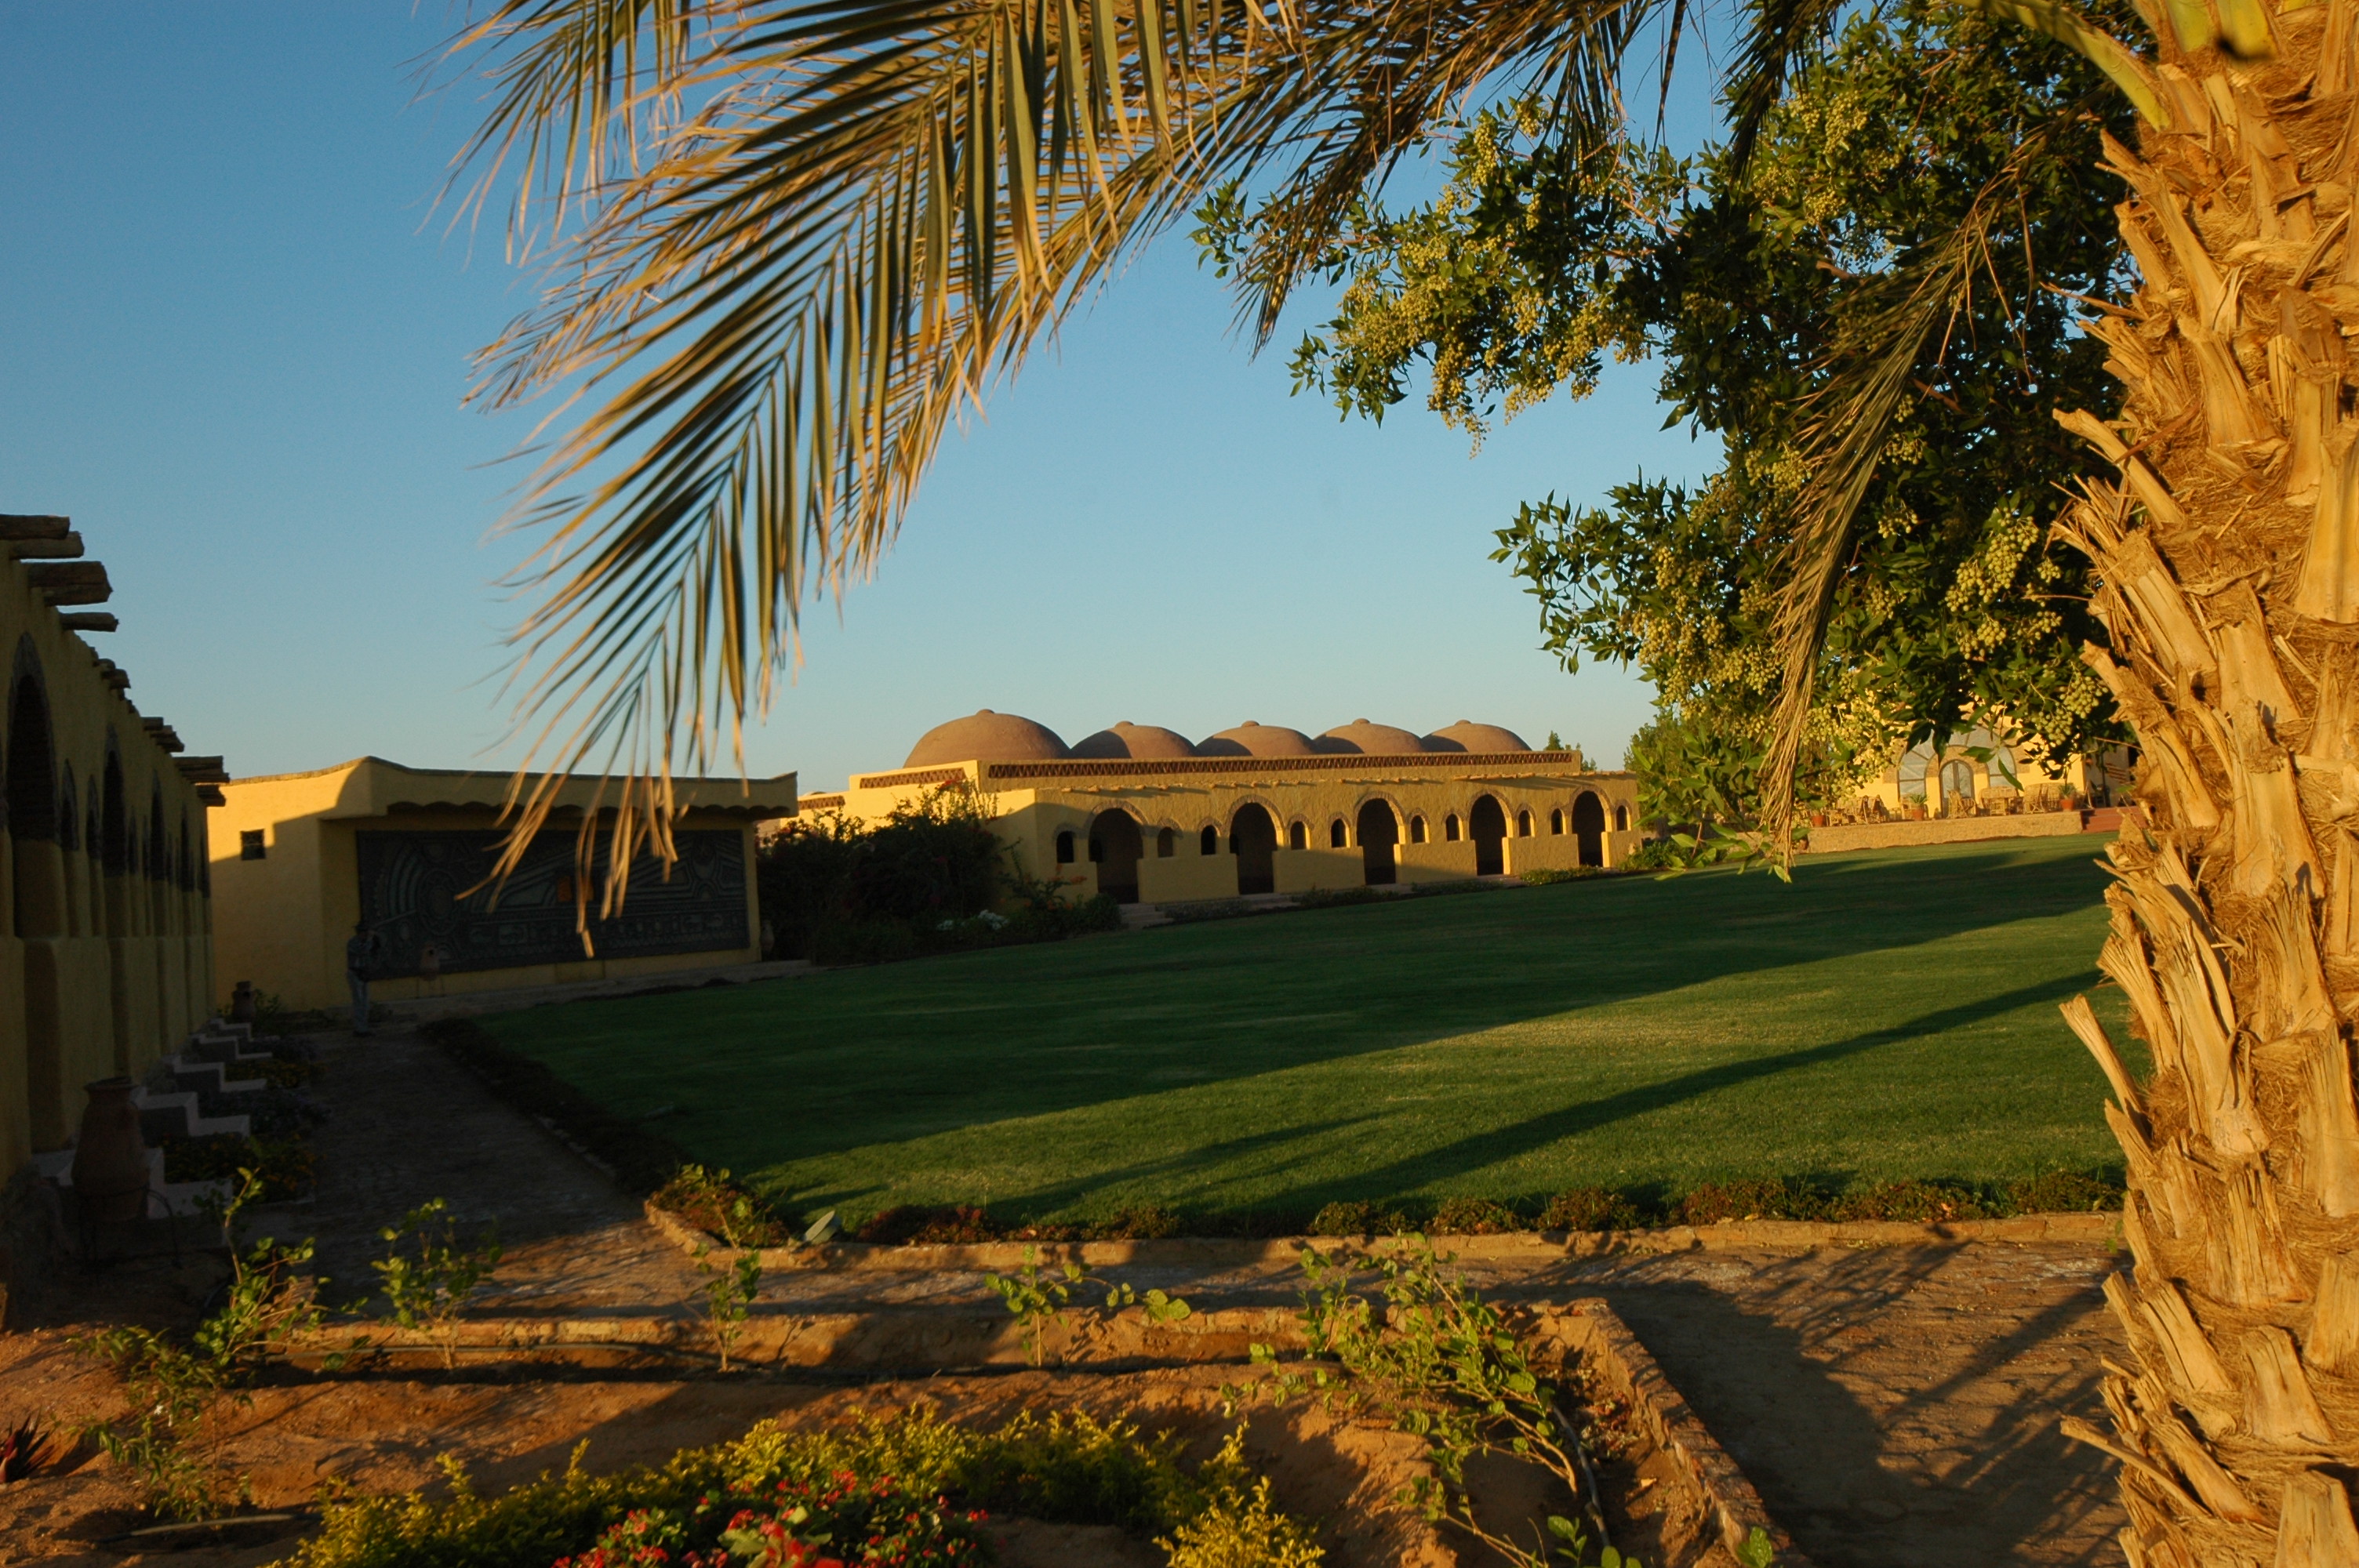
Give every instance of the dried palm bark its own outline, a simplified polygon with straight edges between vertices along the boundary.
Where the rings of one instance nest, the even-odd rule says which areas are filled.
[[[2351,1054],[2359,989],[2359,238],[2351,232],[2359,164],[2359,0],[2257,11],[2270,37],[2237,39],[2244,61],[2204,43],[2203,0],[2171,0],[2148,71],[2158,104],[2135,150],[2109,141],[2108,166],[2127,186],[2118,222],[2143,278],[2131,302],[2096,324],[2127,397],[2118,419],[2062,416],[2117,471],[2089,486],[2064,526],[2098,566],[2109,649],[2087,652],[2141,741],[2140,794],[2151,829],[2126,828],[2113,849],[2112,929],[2100,966],[2126,993],[2155,1071],[2138,1086],[2083,1002],[2065,1011],[2114,1086],[2109,1113],[2130,1175],[2123,1227],[2135,1265],[2106,1288],[2132,1346],[2132,1366],[2107,1366],[2112,1432],[2067,1423],[2121,1459],[2127,1559],[2139,1568],[2359,1563],[2350,1485],[2359,1478],[2359,1118]]]

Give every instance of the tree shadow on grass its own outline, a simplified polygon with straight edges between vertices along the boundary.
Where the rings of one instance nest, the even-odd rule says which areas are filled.
[[[2082,988],[2086,977],[2075,976],[2067,979],[2044,982],[1938,1011],[1903,1023],[1798,1050],[1720,1064],[1539,1114],[1364,1172],[1294,1190],[1282,1202],[1308,1211],[1332,1201],[1391,1195],[1423,1189],[1634,1117],[1667,1110],[1700,1098],[1785,1074],[1843,1060],[1888,1045],[1966,1026],[2042,1001],[2060,1001]]]
[[[1763,977],[1735,1001],[1773,1008],[1810,978],[1778,978],[1776,971],[1914,947],[2027,920],[2099,910],[2104,877],[2085,857],[2012,845],[1799,865],[1794,885],[1711,871],[1663,881],[1632,879],[1240,920],[831,973],[783,984],[546,1009],[487,1021],[498,1034],[613,1107],[682,1102],[711,1108],[666,1129],[703,1157],[747,1168],[1131,1098],[1162,1085],[1224,1082],[1624,1003],[1745,976]],[[2013,976],[2072,958],[2076,973],[2038,995],[2062,994],[2085,982],[2084,962],[2047,935],[1996,961],[1983,946],[1852,978],[1866,1011],[1936,989],[1991,983],[1974,967]],[[1838,1057],[1894,1037],[1888,1029],[1811,1050]],[[1777,1067],[1737,1062],[1706,1073],[1755,1076]],[[1638,1096],[1701,1092],[1686,1078]],[[1995,1002],[1952,1011],[1986,1018]]]
[[[1205,1145],[1179,1153],[1109,1168],[1093,1168],[1071,1179],[1010,1195],[993,1195],[988,1206],[1008,1217],[1058,1213],[1094,1193],[1132,1183],[1145,1183],[1198,1170],[1215,1169],[1227,1162],[1256,1156],[1381,1119],[1373,1115],[1362,1115],[1288,1127]],[[846,1185],[790,1192],[790,1207],[797,1213],[833,1207],[856,1208],[872,1204],[886,1207],[891,1194],[874,1184]],[[1266,1206],[1273,1217],[1299,1221],[1302,1217],[1274,1205]],[[1252,1211],[1222,1211],[1249,1223]]]

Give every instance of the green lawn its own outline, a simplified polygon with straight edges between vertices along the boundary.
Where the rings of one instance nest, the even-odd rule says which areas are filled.
[[[2115,1161],[2100,1113],[2104,1080],[2057,1016],[2057,1003],[2092,988],[2105,921],[2097,838],[2086,837],[1823,858],[1800,864],[1790,887],[1760,873],[1600,881],[1259,917],[962,955],[755,986],[545,1008],[484,1021],[495,1035],[625,1115],[678,1107],[653,1125],[706,1162],[730,1167],[797,1212],[834,1206],[854,1219],[894,1204],[985,1203],[1004,1217],[1074,1220],[1137,1206],[1306,1214],[1334,1199],[1538,1198],[1574,1185],[1689,1187],[1702,1180],[1780,1175],[1853,1184],[1919,1176],[1994,1181]],[[2118,991],[2093,998],[2126,1051]]]

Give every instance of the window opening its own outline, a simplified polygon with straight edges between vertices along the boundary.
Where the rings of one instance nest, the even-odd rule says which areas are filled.
[[[1074,836],[1071,831],[1060,831],[1055,839],[1055,858],[1058,864],[1071,864],[1074,860],[1075,842]]]
[[[260,860],[266,858],[266,848],[264,829],[242,830],[240,834],[240,859],[245,860]]]

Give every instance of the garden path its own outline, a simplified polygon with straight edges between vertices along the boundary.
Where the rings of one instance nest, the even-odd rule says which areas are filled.
[[[1473,1266],[1469,1271],[1503,1297],[1607,1296],[1812,1559],[1832,1568],[1904,1562],[1937,1568],[2005,1561],[2059,1565],[2118,1562],[2112,1537],[2122,1522],[2107,1459],[2059,1435],[2060,1416],[2103,1417],[2094,1378],[2097,1357],[2124,1351],[2099,1290],[2115,1260],[2104,1247],[1978,1243],[1954,1246],[1686,1252]],[[332,1113],[319,1133],[319,1198],[275,1223],[319,1238],[322,1271],[338,1281],[367,1282],[380,1227],[429,1197],[444,1196],[467,1227],[495,1219],[508,1250],[484,1313],[588,1315],[681,1312],[701,1281],[691,1260],[647,1225],[636,1206],[545,1128],[510,1108],[414,1033],[389,1031],[367,1041],[329,1038],[318,1092]],[[763,1291],[766,1308],[799,1312],[991,1303],[979,1273],[772,1273]],[[1261,1266],[1210,1271],[1108,1269],[1108,1274],[1182,1292],[1203,1305],[1291,1301],[1291,1271]]]

